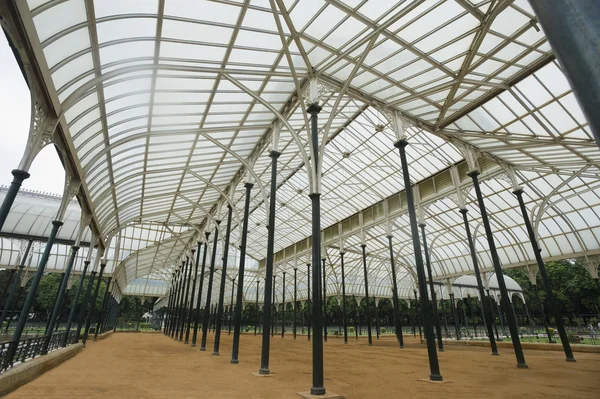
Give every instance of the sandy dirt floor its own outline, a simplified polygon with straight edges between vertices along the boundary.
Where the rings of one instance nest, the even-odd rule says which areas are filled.
[[[297,398],[296,392],[309,390],[311,383],[311,346],[304,335],[294,341],[291,336],[273,338],[271,346],[271,377],[257,377],[250,374],[258,371],[260,363],[260,336],[241,335],[240,365],[230,365],[231,337],[225,332],[221,340],[221,356],[212,356],[213,334],[209,335],[206,353],[157,333],[117,333],[102,341],[89,343],[83,352],[10,394],[6,398],[293,398]],[[500,356],[493,358],[487,348],[449,346],[444,353],[439,354],[442,375],[448,383],[438,384],[418,381],[429,376],[426,348],[410,337],[406,349],[398,349],[393,337],[385,337],[369,347],[365,339],[353,339],[345,346],[342,339],[332,337],[325,345],[325,385],[328,391],[341,394],[348,398],[462,398],[600,398],[600,354],[576,353],[577,363],[566,363],[562,352],[525,351],[529,369],[517,369],[512,350],[500,350]]]

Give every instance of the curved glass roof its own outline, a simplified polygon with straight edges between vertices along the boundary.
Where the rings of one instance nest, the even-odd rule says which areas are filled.
[[[14,5],[13,37],[24,38],[18,54],[37,69],[36,80],[52,113],[59,117],[59,133],[69,145],[66,152],[83,184],[80,200],[93,210],[96,226],[103,235],[116,235],[111,242],[117,263],[114,271],[125,292],[143,293],[143,280],[155,293],[204,230],[212,231],[222,205],[232,202],[235,209],[231,244],[238,246],[245,180],[251,169],[255,186],[252,193],[248,255],[261,262],[266,254],[266,189],[270,183],[270,142],[279,114],[290,123],[281,128],[278,160],[275,259],[279,272],[305,266],[310,233],[310,209],[308,181],[302,155],[308,149],[307,122],[303,97],[310,78],[318,75],[323,103],[318,125],[330,133],[323,160],[322,223],[331,279],[339,272],[339,237],[329,233],[342,224],[349,283],[358,292],[364,281],[356,221],[361,211],[365,221],[369,280],[376,296],[390,296],[390,276],[383,201],[389,206],[400,280],[410,282],[414,273],[399,160],[393,144],[396,139],[385,113],[398,110],[408,122],[409,164],[425,215],[434,279],[452,278],[473,272],[461,219],[452,197],[457,188],[464,191],[482,270],[490,271],[491,263],[460,148],[467,145],[477,151],[482,171],[482,187],[504,268],[532,264],[533,257],[510,184],[503,179],[505,165],[513,167],[525,190],[525,200],[536,227],[545,260],[600,253],[599,151],[574,95],[527,1],[318,0],[307,6],[298,0],[193,1],[163,0],[30,0]],[[458,183],[452,181],[450,168],[458,168]],[[248,274],[259,278],[260,265]],[[38,216],[40,235],[45,231]],[[40,212],[32,208],[30,219]]]

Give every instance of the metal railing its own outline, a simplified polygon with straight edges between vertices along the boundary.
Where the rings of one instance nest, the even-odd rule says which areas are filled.
[[[3,372],[17,364],[25,362],[40,355],[44,344],[45,337],[43,334],[38,336],[24,338],[17,342],[13,341],[7,341],[0,343],[0,373]],[[50,339],[48,348],[48,352],[59,349],[66,332],[60,332],[62,333],[53,334]],[[76,332],[73,331],[68,334],[67,344],[71,344],[74,340]],[[16,344],[17,345],[14,355],[11,360],[9,357],[10,349]]]

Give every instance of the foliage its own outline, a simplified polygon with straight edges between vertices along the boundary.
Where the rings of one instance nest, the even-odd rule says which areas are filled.
[[[549,276],[558,307],[558,311],[570,319],[571,325],[573,321],[573,315],[592,314],[599,312],[600,291],[586,268],[579,260],[571,260],[553,261],[546,264],[546,268]],[[503,271],[506,275],[511,277],[520,284],[524,291],[524,295],[530,312],[537,314],[541,314],[541,309],[535,294],[535,289],[530,280],[525,269],[510,269]],[[537,283],[541,304],[547,309],[549,305],[540,273],[537,274]],[[524,310],[522,302],[517,300],[515,306],[518,312]]]

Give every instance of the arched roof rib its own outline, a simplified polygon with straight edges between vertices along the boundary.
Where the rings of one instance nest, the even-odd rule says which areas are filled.
[[[457,163],[466,186],[459,145],[469,144],[490,158],[479,158],[484,167],[483,186],[504,267],[526,264],[532,260],[526,236],[507,183],[497,179],[502,172],[494,163],[508,162],[516,168],[525,188],[527,205],[531,212],[551,194],[551,204],[535,221],[546,259],[598,252],[598,150],[572,92],[526,0],[487,2],[467,7],[456,2],[411,1],[384,3],[373,0],[358,3],[329,0],[303,8],[298,1],[275,1],[275,8],[253,2],[72,0],[66,1],[31,0],[9,5],[10,27],[26,40],[18,48],[35,71],[36,81],[59,119],[59,132],[69,144],[66,154],[83,181],[83,200],[104,234],[128,229],[130,224],[153,234],[136,247],[137,232],[112,239],[124,293],[130,283],[167,277],[184,249],[175,236],[198,234],[190,225],[205,227],[227,192],[240,215],[243,210],[243,176],[251,165],[258,186],[268,187],[270,179],[269,143],[276,111],[290,124],[281,131],[276,220],[276,262],[291,270],[289,248],[305,243],[310,231],[308,185],[302,152],[307,146],[302,90],[311,72],[316,70],[323,85],[324,106],[319,119],[321,129],[335,111],[323,161],[322,227],[334,226],[340,221],[356,219],[356,213],[392,197],[399,205],[392,221],[399,275],[410,280],[414,259],[409,250],[397,153],[392,144],[396,140],[382,109],[397,109],[414,124],[408,130],[411,177],[423,192],[429,242],[435,238],[431,261],[435,278],[472,272],[461,220],[449,198],[446,169]],[[390,276],[387,243],[377,204],[366,236],[374,291],[386,288],[378,282]],[[267,241],[265,192],[255,186],[252,196],[248,255],[263,260]],[[482,268],[491,266],[486,242],[479,233],[475,239]],[[467,197],[472,230],[480,218],[471,196]],[[332,286],[339,283],[337,264],[331,268]],[[231,243],[239,243],[239,226],[234,226]],[[345,86],[339,109],[331,110]],[[360,280],[359,263],[351,272]],[[325,231],[327,245],[337,245]],[[547,186],[562,188],[553,193]]]

